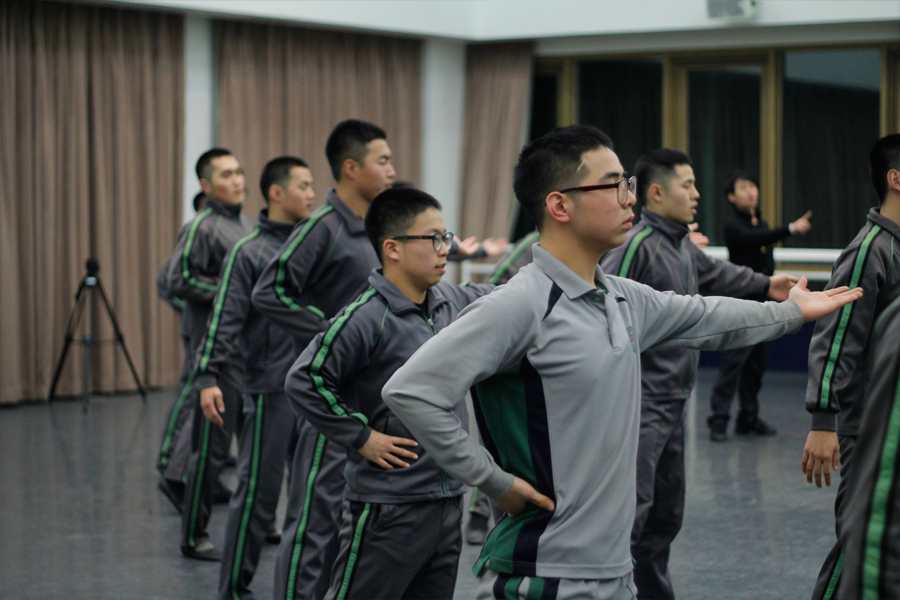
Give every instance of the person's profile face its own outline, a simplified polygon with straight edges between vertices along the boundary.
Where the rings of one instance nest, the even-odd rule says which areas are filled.
[[[446,243],[442,244],[441,250],[435,251],[433,239],[408,239],[397,242],[397,267],[409,280],[413,282],[421,289],[427,289],[440,282],[445,270],[449,249]],[[428,208],[417,216],[413,224],[404,234],[410,236],[432,236],[436,234],[444,235],[447,231],[441,212],[434,208]]]
[[[392,164],[392,153],[385,139],[376,139],[367,144],[367,154],[362,164],[358,166],[355,181],[356,186],[361,196],[370,202],[379,194],[390,187],[394,180],[396,173]]]
[[[618,190],[614,188],[572,193],[572,207],[571,230],[582,242],[603,252],[621,245],[632,226],[633,216],[632,207],[636,201],[632,193],[628,192],[625,206],[618,202]],[[608,148],[602,147],[583,153],[582,158],[582,165],[587,167],[588,172],[578,186],[586,186],[615,183],[625,177],[625,172],[616,154]]]
[[[695,186],[695,176],[691,165],[676,165],[675,173],[661,188],[662,201],[661,214],[673,221],[683,225],[687,225],[693,222],[696,214],[697,201],[700,195]]]
[[[245,179],[243,170],[235,156],[228,155],[215,158],[211,160],[213,170],[209,180],[201,178],[201,186],[207,196],[231,205],[240,204],[244,201],[245,193]]]
[[[284,211],[297,222],[309,217],[313,209],[315,194],[313,187],[313,178],[310,170],[305,167],[295,166],[290,169],[290,179],[285,190]]]
[[[734,192],[728,195],[729,201],[733,203],[737,209],[744,213],[753,214],[758,204],[759,190],[755,183],[751,181],[743,179],[736,179],[734,186]]]

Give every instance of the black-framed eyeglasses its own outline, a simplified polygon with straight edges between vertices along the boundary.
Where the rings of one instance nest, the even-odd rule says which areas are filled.
[[[620,205],[625,206],[628,200],[628,192],[635,195],[636,189],[636,177],[624,178],[614,183],[575,187],[564,189],[558,193],[566,193],[574,191],[586,192],[595,190],[617,188],[617,199]]]
[[[441,251],[442,246],[446,246],[449,252],[454,236],[454,233],[448,232],[443,234],[438,233],[431,235],[414,235],[394,236],[392,239],[401,241],[422,239],[425,240],[431,240],[435,251]]]

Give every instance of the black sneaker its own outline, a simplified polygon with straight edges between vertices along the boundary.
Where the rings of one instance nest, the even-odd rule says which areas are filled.
[[[265,537],[265,544],[276,545],[280,544],[282,536],[282,532],[279,530],[274,528],[268,532]]]
[[[724,442],[728,440],[727,435],[724,429],[721,430],[717,429],[711,429],[709,436],[711,441],[716,442]]]
[[[755,421],[748,423],[738,420],[735,425],[735,433],[738,435],[744,435],[753,434],[761,436],[769,436],[778,434],[776,429],[761,419],[757,418]]]
[[[202,561],[217,562],[222,561],[222,556],[220,552],[216,550],[212,543],[207,540],[203,540],[194,547],[181,546],[181,551],[184,557]]]
[[[485,541],[487,532],[488,518],[474,513],[472,513],[466,526],[465,531],[465,538],[466,542],[472,545],[482,545]]]

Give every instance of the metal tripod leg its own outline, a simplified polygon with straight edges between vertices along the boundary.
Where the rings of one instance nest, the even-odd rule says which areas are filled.
[[[146,403],[146,391],[142,385],[125,344],[124,337],[118,324],[117,320],[107,296],[100,280],[98,279],[96,284],[113,326],[117,344],[120,346],[126,358],[129,367],[144,403]]]
[[[74,339],[74,332],[78,325],[82,314],[86,298],[83,293],[85,289],[85,283],[83,280],[75,296],[76,301],[69,318],[64,339],[64,346],[55,371],[48,397],[48,402],[54,398],[56,387],[69,350]]]

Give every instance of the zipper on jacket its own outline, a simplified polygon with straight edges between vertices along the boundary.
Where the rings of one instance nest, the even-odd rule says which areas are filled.
[[[440,488],[441,494],[444,498],[445,497],[447,496],[446,485],[445,487],[446,472],[442,470],[441,472],[440,481]]]
[[[440,490],[442,497],[446,497],[447,495],[446,485],[445,481],[446,477],[446,472],[442,470],[441,472],[439,484]],[[437,334],[434,329],[433,321],[432,317],[423,312],[422,315],[429,327],[433,336]]]

